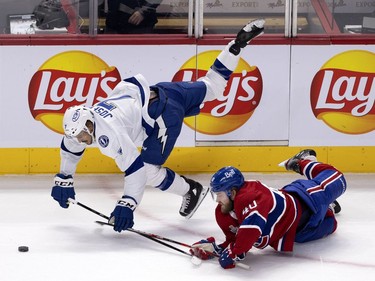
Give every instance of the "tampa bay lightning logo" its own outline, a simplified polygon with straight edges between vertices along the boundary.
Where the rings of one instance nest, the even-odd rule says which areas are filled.
[[[80,112],[77,110],[76,110],[72,117],[72,121],[75,122],[79,119],[80,115]]]
[[[99,145],[103,147],[104,148],[108,146],[109,142],[109,138],[106,136],[105,135],[101,135],[98,140]]]

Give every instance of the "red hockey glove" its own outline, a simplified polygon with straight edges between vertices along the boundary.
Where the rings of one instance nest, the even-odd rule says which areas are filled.
[[[202,260],[206,260],[211,259],[220,255],[223,250],[221,247],[216,244],[215,239],[214,237],[210,237],[206,239],[203,239],[193,244],[191,250],[190,248],[190,253],[195,256],[196,256]]]

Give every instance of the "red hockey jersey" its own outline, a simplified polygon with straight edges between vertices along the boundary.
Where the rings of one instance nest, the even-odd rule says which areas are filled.
[[[237,255],[247,252],[253,247],[260,248],[264,248],[269,245],[278,251],[292,251],[293,247],[296,230],[300,215],[300,205],[292,196],[280,190],[270,188],[258,181],[246,181],[244,185],[238,191],[234,200],[234,210],[229,214],[222,214],[219,204],[215,211],[216,221],[226,236],[226,240],[220,246],[225,247],[230,243],[234,243],[233,253]]]

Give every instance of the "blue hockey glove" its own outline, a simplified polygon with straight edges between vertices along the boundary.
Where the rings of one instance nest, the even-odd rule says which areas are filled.
[[[236,266],[235,263],[236,262],[244,259],[246,255],[246,253],[241,253],[243,254],[237,255],[233,254],[233,243],[230,243],[227,248],[224,249],[220,256],[219,261],[220,264],[222,268],[227,269],[233,268]]]
[[[61,207],[65,208],[69,208],[68,199],[69,198],[75,199],[75,193],[73,183],[73,178],[71,175],[57,174],[56,173],[54,180],[54,184],[56,185],[52,187],[51,197],[52,196],[54,200],[58,201]]]
[[[221,247],[216,244],[215,239],[214,237],[210,237],[206,239],[203,239],[193,244],[191,250],[190,248],[190,253],[195,256],[196,256],[202,260],[208,260],[220,255],[223,250]]]
[[[120,232],[127,229],[132,227],[134,224],[134,218],[133,213],[137,205],[136,201],[132,198],[128,196],[123,196],[117,203],[117,204],[114,210],[111,214],[109,222],[110,223],[114,225],[113,229],[118,232]]]

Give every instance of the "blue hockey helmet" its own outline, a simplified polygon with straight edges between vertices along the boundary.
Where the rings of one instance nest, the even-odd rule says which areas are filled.
[[[232,187],[241,188],[244,183],[244,177],[242,173],[236,168],[232,166],[226,166],[217,171],[212,177],[210,182],[211,190],[213,193],[224,191],[230,198],[230,194]]]

